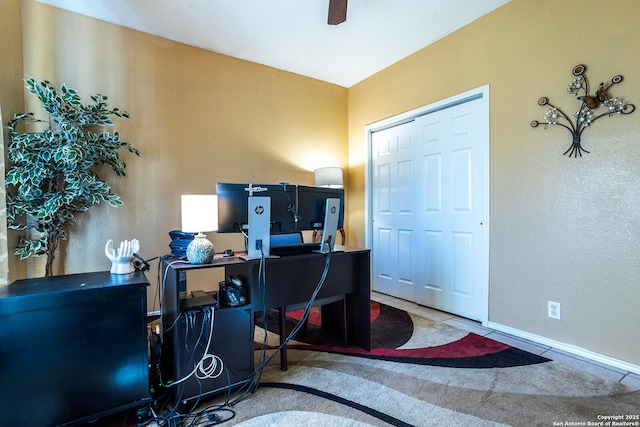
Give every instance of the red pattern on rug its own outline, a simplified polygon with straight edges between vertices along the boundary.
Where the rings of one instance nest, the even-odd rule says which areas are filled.
[[[288,345],[287,348],[292,349],[312,349],[318,351],[334,352],[344,354],[408,358],[455,358],[478,357],[501,352],[510,348],[510,346],[481,336],[474,333],[470,333],[459,340],[438,346],[422,348],[408,349],[372,348],[370,352],[356,347],[327,346],[317,345]]]
[[[414,326],[408,312],[371,301],[372,348],[370,352],[357,347],[334,345],[322,345],[320,341],[312,339],[305,344],[288,344],[287,349],[325,352],[406,363],[459,368],[499,368],[528,365],[547,362],[548,359],[474,333],[469,333],[460,339],[432,347],[412,348],[402,348],[413,334]],[[308,324],[318,330],[321,323],[321,310],[315,306],[309,313]],[[303,310],[286,313],[289,320],[295,323],[302,318]]]

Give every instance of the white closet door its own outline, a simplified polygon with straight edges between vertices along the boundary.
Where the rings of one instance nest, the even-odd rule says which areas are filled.
[[[372,139],[373,160],[372,164],[373,180],[373,236],[372,259],[374,280],[373,285],[374,290],[409,300],[415,300],[416,292],[416,281],[414,263],[416,247],[414,186],[416,177],[415,173],[414,144],[415,140],[414,123],[410,122],[393,128],[374,133]]]
[[[485,157],[488,153],[487,134],[482,97],[458,104],[417,117],[412,121],[371,134],[372,208],[372,236],[373,290],[480,321],[487,310],[487,268],[488,262],[485,227],[486,174]]]

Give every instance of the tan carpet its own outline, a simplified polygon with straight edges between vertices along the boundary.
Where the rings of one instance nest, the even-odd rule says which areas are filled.
[[[592,368],[590,364],[571,358],[544,354],[553,361],[525,366],[502,368],[454,368],[393,362],[309,350],[289,350],[289,371],[281,372],[277,356],[266,368],[261,379],[261,386],[250,396],[233,406],[235,417],[226,424],[244,427],[285,426],[480,426],[550,426],[585,425],[602,421],[606,426],[603,416],[632,416],[640,413],[640,377],[624,375],[612,369]],[[412,315],[416,333],[402,348],[436,346],[465,336],[466,332],[450,326]],[[640,420],[630,419],[628,426],[640,426]],[[262,330],[256,329],[256,339],[261,338]]]

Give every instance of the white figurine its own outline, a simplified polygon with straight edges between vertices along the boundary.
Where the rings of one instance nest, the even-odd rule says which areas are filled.
[[[106,244],[105,251],[106,256],[111,260],[112,264],[110,272],[113,274],[127,274],[133,272],[135,269],[132,262],[133,254],[139,252],[140,246],[137,239],[130,240],[125,240],[121,242],[118,250],[114,250],[113,246],[113,242],[110,238]]]

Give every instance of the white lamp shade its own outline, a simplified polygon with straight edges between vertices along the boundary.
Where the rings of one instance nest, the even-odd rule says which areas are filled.
[[[342,188],[343,186],[343,172],[342,168],[336,167],[325,167],[314,170],[315,186],[319,187]]]
[[[218,230],[218,207],[216,195],[181,195],[181,207],[182,231],[192,233],[214,231]]]

